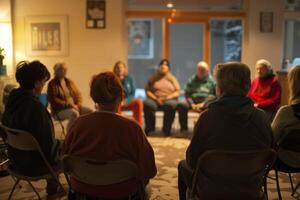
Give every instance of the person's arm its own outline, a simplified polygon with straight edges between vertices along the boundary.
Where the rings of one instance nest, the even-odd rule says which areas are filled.
[[[75,104],[80,108],[82,105],[82,97],[81,93],[77,87],[74,82],[69,79],[68,79],[70,86],[71,90],[72,88],[72,93],[74,94],[73,98]]]
[[[173,86],[174,84],[175,90],[175,91],[167,96],[166,99],[167,100],[173,99],[179,97],[180,95],[180,86],[178,80],[173,76],[171,79]]]
[[[152,83],[151,79],[149,80],[148,81],[145,88],[146,93],[147,97],[155,101],[158,101],[158,99],[152,91],[152,87],[153,83]]]
[[[134,79],[130,76],[128,74],[128,76],[127,80],[130,88],[127,89],[129,89],[126,99],[126,104],[129,104],[132,100],[134,98],[136,89]]]
[[[281,107],[276,114],[274,119],[271,125],[274,137],[275,142],[277,142],[282,137],[284,133],[284,129],[286,125],[285,121],[289,119],[289,116],[286,115],[286,109],[285,107]]]
[[[54,129],[52,121],[48,112],[43,106],[41,103],[40,105],[36,103],[37,104],[33,104],[32,108],[35,108],[34,112],[30,112],[30,109],[28,109],[30,119],[26,119],[28,126],[28,130],[35,138],[38,142],[41,148],[41,149],[45,156],[51,164],[54,164],[56,160],[58,151],[57,153],[58,148],[57,147],[58,143],[55,139]]]
[[[137,134],[138,148],[136,152],[138,153],[138,167],[140,171],[141,178],[145,184],[152,178],[156,175],[157,171],[155,160],[154,152],[152,147],[148,141],[146,136],[142,129],[142,128],[139,127],[137,131]]]
[[[194,130],[194,134],[190,144],[186,152],[186,160],[191,169],[196,169],[198,159],[199,159],[202,153],[204,153],[204,145],[206,141],[204,140],[204,136],[205,132],[204,127],[206,123],[204,120],[203,115],[204,117],[205,113],[204,111],[200,116],[195,126]]]
[[[47,91],[48,100],[51,106],[52,105],[57,105],[54,107],[66,108],[70,106],[67,102],[67,101],[64,100],[60,98],[58,98],[58,95],[55,90],[55,87],[51,81],[48,86]]]
[[[259,108],[264,108],[269,107],[275,105],[276,105],[276,106],[280,104],[281,98],[281,87],[278,81],[275,81],[273,84],[271,89],[269,98],[262,101],[256,103]]]
[[[192,87],[191,89],[192,82],[192,78],[190,78],[185,85],[184,90],[186,100],[190,106],[194,104],[192,97],[191,98],[192,92]]]

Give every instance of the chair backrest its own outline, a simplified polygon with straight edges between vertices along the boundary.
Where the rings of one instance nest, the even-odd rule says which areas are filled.
[[[32,151],[36,150],[37,151],[41,151],[39,144],[33,136],[29,133],[25,131],[16,129],[9,128],[1,124],[0,125],[1,132],[4,132],[5,134],[5,143],[16,149],[21,150],[28,151]]]
[[[276,156],[276,152],[272,149],[261,149],[263,150],[247,151],[239,151],[217,150],[211,150],[206,152],[199,158],[194,176],[193,181],[192,193],[195,194],[197,186],[198,180],[200,174],[218,181],[218,180],[225,184],[224,181],[230,183],[230,181],[245,180],[250,179],[254,177],[261,176],[261,180],[265,174],[273,164],[275,160]]]
[[[87,184],[96,185],[109,185],[119,183],[132,179],[136,179],[138,175],[138,170],[136,164],[130,161],[126,160],[104,161],[90,159],[77,156],[65,155],[63,158],[63,166],[64,172],[79,181]]]
[[[278,143],[279,148],[290,151],[299,153],[300,151],[300,130],[299,128],[297,129],[287,129],[285,134],[284,136]]]

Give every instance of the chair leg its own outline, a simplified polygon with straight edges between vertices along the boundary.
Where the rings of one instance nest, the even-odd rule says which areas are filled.
[[[288,173],[291,186],[292,191],[294,191],[293,181],[292,180],[291,173]]]
[[[36,190],[35,188],[30,181],[27,181],[28,183],[31,187],[38,197],[39,200],[41,200],[41,198],[39,194]]]
[[[293,197],[299,187],[300,185],[300,181],[296,186],[292,192],[292,195]]]
[[[282,198],[280,188],[279,181],[278,172],[275,168],[276,182],[277,189],[278,195],[278,199],[281,200],[282,200]]]
[[[12,189],[8,198],[8,200],[11,200],[13,194],[16,187],[20,181],[20,179],[17,179]]]
[[[264,187],[265,199],[268,200],[268,195],[267,182],[267,174],[264,178]]]

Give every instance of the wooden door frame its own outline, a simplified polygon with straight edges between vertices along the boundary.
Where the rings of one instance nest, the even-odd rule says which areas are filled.
[[[210,63],[210,33],[210,20],[215,18],[222,19],[220,18],[240,19],[244,20],[246,17],[246,11],[177,11],[173,9],[169,11],[127,11],[126,14],[127,18],[161,18],[163,21],[163,57],[169,59],[170,53],[169,47],[170,27],[170,23],[200,23],[204,25],[203,60]]]

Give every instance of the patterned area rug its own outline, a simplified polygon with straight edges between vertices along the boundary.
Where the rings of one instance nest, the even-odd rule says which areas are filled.
[[[185,157],[185,152],[187,147],[189,143],[189,140],[184,138],[166,137],[168,138],[162,137],[157,136],[155,137],[149,137],[149,140],[152,145],[154,149],[156,158],[156,162],[158,169],[158,173],[156,177],[151,181],[150,198],[152,200],[178,200],[177,177],[177,165],[179,161]],[[37,199],[37,198],[29,186],[26,182],[21,182],[22,188],[17,188],[13,197],[14,200],[28,200]],[[14,180],[9,176],[0,178],[0,200],[4,200],[7,199],[10,191],[14,182]],[[285,174],[280,174],[280,184],[283,197],[284,200],[299,199],[299,198],[294,198],[290,196],[291,192],[289,183],[288,178]],[[275,181],[270,179],[268,181],[268,191],[270,200],[274,200],[278,199]],[[34,183],[34,185],[37,189],[43,199],[46,199],[45,186],[45,181],[39,181]],[[63,184],[65,188],[67,188],[67,184],[63,176],[61,176],[60,179]],[[294,181],[295,183],[300,180],[299,176],[293,176]],[[56,198],[63,200],[67,198],[66,197]],[[274,177],[273,172],[269,175]]]

